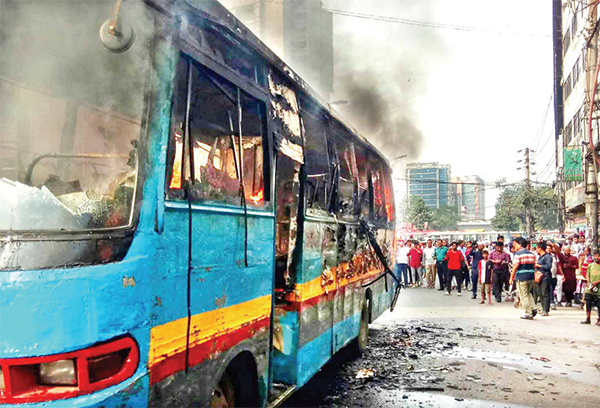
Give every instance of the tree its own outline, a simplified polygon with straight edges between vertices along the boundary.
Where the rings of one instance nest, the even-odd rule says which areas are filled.
[[[525,209],[527,205],[531,207],[535,230],[546,229],[554,229],[558,228],[557,219],[557,198],[553,189],[547,186],[533,186],[530,193],[524,184],[514,185],[501,187],[506,181],[500,180],[495,184],[502,189],[496,205],[496,214],[492,220],[492,226],[498,230],[507,230],[516,231],[525,229],[526,221],[526,214]]]
[[[425,224],[432,222],[432,210],[426,205],[424,201],[421,197],[416,195],[412,195],[409,200],[407,204],[406,216],[407,221],[415,227],[419,229],[425,228]]]
[[[438,208],[433,210],[432,215],[431,228],[437,230],[456,230],[458,226],[458,222],[460,221],[460,215],[457,206],[442,206]]]

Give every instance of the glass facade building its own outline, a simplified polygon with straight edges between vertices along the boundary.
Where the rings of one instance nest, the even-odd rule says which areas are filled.
[[[433,209],[449,205],[451,172],[449,165],[434,163],[409,163],[406,168],[407,190],[410,196],[415,195],[421,197],[427,206]]]

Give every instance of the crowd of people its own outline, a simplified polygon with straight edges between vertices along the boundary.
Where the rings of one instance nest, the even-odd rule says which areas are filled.
[[[422,242],[412,239],[398,241],[396,249],[396,261],[394,271],[405,287],[424,287],[441,291],[449,297],[455,289],[458,296],[462,296],[463,289],[471,292],[472,299],[481,299],[480,303],[493,304],[492,299],[497,303],[505,301],[514,302],[515,307],[523,307],[525,314],[520,318],[532,320],[538,313],[545,317],[558,307],[572,307],[576,305],[586,309],[586,318],[581,324],[591,324],[591,314],[594,307],[599,311],[595,324],[600,326],[600,251],[591,252],[583,237],[575,236],[559,242],[547,241],[531,242],[519,236],[505,246],[504,236],[498,236],[496,242],[483,242],[459,241],[450,243],[446,240],[437,239],[435,246],[432,239]]]

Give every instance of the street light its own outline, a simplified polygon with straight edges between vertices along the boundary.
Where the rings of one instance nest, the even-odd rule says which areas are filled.
[[[399,156],[392,159],[389,161],[392,161],[400,159],[407,157],[407,154],[406,154]]]
[[[341,105],[348,104],[348,100],[339,100],[331,102],[330,101],[330,105]]]

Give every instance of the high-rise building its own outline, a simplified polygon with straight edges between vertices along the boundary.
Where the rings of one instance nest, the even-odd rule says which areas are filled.
[[[459,177],[451,179],[455,190],[455,195],[454,199],[457,206],[459,207],[461,216],[461,221],[485,220],[485,185],[483,180],[478,176],[468,176],[466,177]]]
[[[333,56],[333,14],[323,9],[322,0],[219,0],[226,7],[306,81],[324,98],[328,101],[333,90],[334,75]]]
[[[407,190],[409,196],[416,195],[422,198],[427,206],[433,209],[449,205],[449,191],[451,175],[450,165],[435,163],[409,163],[406,167]]]

